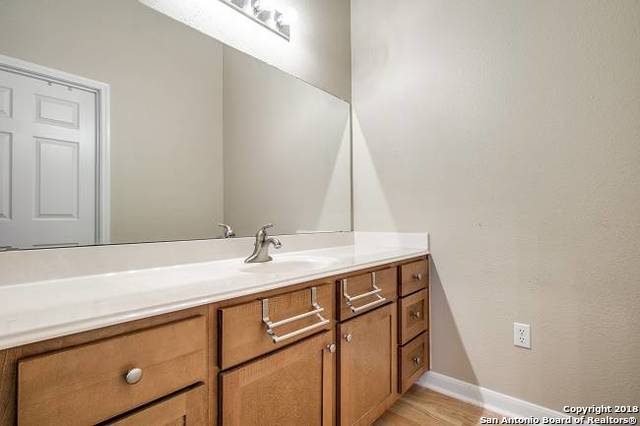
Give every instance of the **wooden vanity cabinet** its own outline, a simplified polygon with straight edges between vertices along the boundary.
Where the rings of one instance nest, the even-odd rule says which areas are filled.
[[[332,330],[314,336],[257,360],[221,373],[219,386],[221,398],[220,411],[221,424],[225,426],[248,426],[271,425],[285,426],[314,425],[330,426],[334,424],[335,386],[335,347]]]
[[[429,294],[426,256],[351,273],[184,310],[0,351],[0,426],[105,424],[122,426],[135,425],[219,425],[223,426],[294,425],[350,426],[371,424],[429,368]],[[143,373],[141,378],[128,378],[126,373],[139,368]]]
[[[339,405],[341,426],[369,425],[385,411],[397,399],[397,344],[396,303],[391,303],[338,325],[339,337]]]

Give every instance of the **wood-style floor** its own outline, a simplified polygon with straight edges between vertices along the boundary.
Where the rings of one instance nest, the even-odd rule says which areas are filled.
[[[480,424],[480,417],[502,417],[481,408],[415,385],[373,424],[376,426],[414,426],[437,425],[475,425]]]

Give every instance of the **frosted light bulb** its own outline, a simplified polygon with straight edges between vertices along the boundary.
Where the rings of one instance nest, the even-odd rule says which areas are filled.
[[[282,12],[279,16],[278,14],[277,23],[280,26],[290,26],[296,22],[298,18],[298,16],[297,12],[293,9],[289,9],[289,10]]]
[[[254,9],[258,12],[269,11],[273,9],[273,4],[271,0],[259,0],[254,3]]]

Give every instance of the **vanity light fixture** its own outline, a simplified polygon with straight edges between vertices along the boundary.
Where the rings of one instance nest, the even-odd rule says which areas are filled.
[[[298,16],[294,10],[283,11],[276,9],[272,6],[271,0],[219,0],[256,22],[289,41],[291,33],[291,26]]]

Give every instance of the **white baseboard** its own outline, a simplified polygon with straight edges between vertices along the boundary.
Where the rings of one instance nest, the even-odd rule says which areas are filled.
[[[540,418],[544,417],[559,418],[567,418],[571,416],[535,404],[475,385],[435,372],[428,372],[417,381],[417,384],[432,390],[457,399],[483,408],[494,413],[510,417],[521,417],[525,418],[530,417]]]

